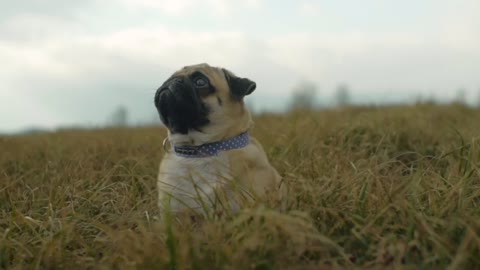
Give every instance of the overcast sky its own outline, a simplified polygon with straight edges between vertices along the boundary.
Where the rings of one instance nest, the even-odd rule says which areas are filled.
[[[337,1],[305,0],[294,1],[256,0],[177,0],[173,1],[151,0],[17,0],[3,3],[0,12],[0,131],[9,132],[32,126],[51,128],[61,125],[80,124],[103,124],[116,107],[123,105],[129,109],[131,121],[135,123],[155,119],[153,96],[156,89],[175,70],[185,65],[203,62],[228,68],[239,75],[249,77],[257,82],[258,89],[249,99],[256,109],[280,109],[290,95],[292,88],[302,80],[309,80],[318,84],[320,102],[331,102],[335,87],[341,82],[350,85],[352,95],[357,102],[399,101],[412,100],[421,94],[443,100],[454,99],[458,88],[466,88],[468,101],[474,103],[480,92],[480,0],[387,0]]]

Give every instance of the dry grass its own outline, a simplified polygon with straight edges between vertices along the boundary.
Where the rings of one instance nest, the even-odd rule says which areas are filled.
[[[478,269],[480,265],[480,112],[459,106],[419,106],[387,108],[353,108],[340,111],[290,113],[286,115],[265,115],[257,117],[254,134],[263,144],[273,164],[285,178],[291,190],[288,214],[270,210],[267,206],[244,210],[239,214],[205,222],[197,226],[157,222],[156,191],[157,167],[162,155],[161,142],[166,131],[158,128],[118,129],[94,131],[64,131],[51,134],[0,138],[0,269],[298,269],[385,269]]]

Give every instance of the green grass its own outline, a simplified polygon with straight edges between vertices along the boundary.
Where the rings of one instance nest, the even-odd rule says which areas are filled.
[[[90,131],[63,131],[51,134],[10,137],[0,137],[0,269],[334,269],[479,269],[480,262],[480,111],[459,106],[439,106],[421,105],[416,107],[356,108],[318,112],[294,112],[284,115],[264,115],[256,117],[253,135],[263,144],[272,164],[278,169],[290,189],[288,212],[280,213],[264,205],[220,218],[212,218],[201,223],[158,221],[156,181],[157,169],[163,153],[161,144],[166,131],[159,128],[116,129]]]

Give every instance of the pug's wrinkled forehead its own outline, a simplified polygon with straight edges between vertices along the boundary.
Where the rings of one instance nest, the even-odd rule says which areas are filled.
[[[181,69],[175,72],[172,76],[173,77],[184,77],[188,78],[195,74],[201,73],[202,74],[210,79],[210,80],[218,83],[220,81],[225,80],[225,76],[224,71],[223,69],[217,67],[213,67],[205,63],[201,63],[201,64],[192,65],[188,66],[185,66]]]
[[[215,69],[217,68],[213,67],[206,63],[202,63],[200,64],[185,66],[183,68],[176,72],[176,73],[183,74],[187,74],[193,72],[202,70],[207,71],[211,69]]]

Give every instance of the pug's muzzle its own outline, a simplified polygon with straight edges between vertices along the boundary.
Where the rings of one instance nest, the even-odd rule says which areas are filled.
[[[208,116],[208,108],[202,101],[200,96],[193,86],[189,78],[181,77],[172,77],[163,84],[157,91],[155,97],[155,104],[162,121],[172,133],[187,134],[189,130],[201,131],[201,127],[206,125],[209,123]]]

